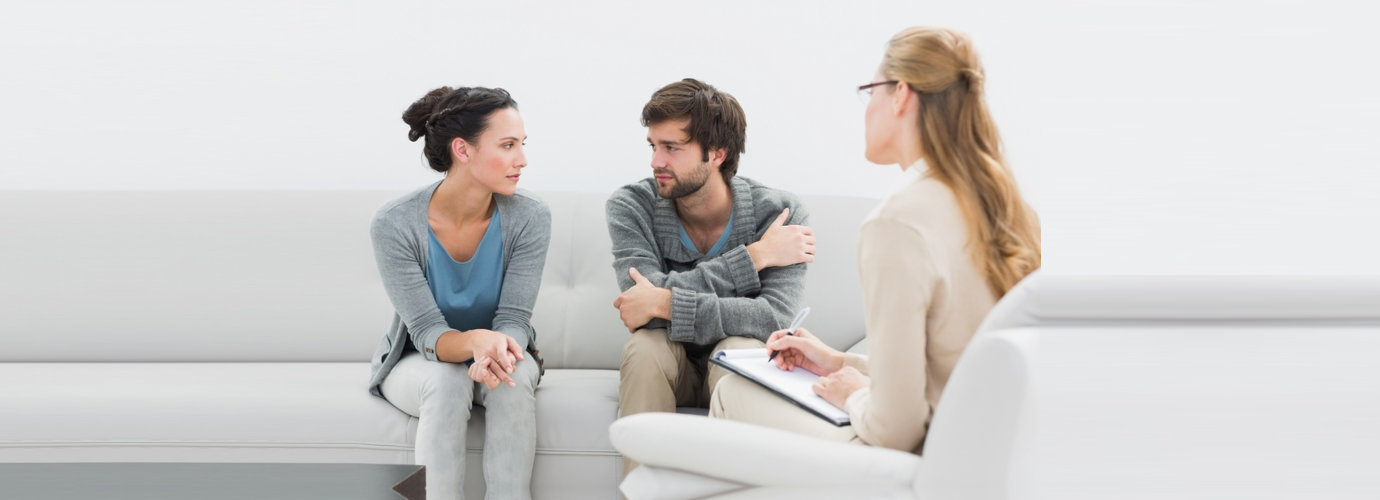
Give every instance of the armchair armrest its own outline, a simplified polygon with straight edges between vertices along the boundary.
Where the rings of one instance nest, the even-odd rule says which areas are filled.
[[[886,500],[917,500],[915,492],[908,490],[898,490],[884,491],[873,487],[857,486],[837,486],[835,487],[811,487],[807,488],[793,487],[767,487],[749,488],[712,496],[713,500],[828,500],[851,499]]]
[[[621,418],[610,426],[610,439],[618,451],[646,466],[689,472],[701,476],[748,486],[815,487],[861,485],[891,489],[911,489],[920,469],[922,459],[916,455],[888,449],[828,441],[781,430],[732,421],[668,413],[648,413]]]

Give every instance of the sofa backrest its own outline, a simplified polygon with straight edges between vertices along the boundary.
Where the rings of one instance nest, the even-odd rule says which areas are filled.
[[[392,311],[378,278],[368,234],[370,221],[378,206],[404,193],[379,191],[166,191],[132,192],[0,191],[0,361],[366,361],[391,321]],[[611,303],[618,293],[603,210],[606,193],[538,192],[552,208],[553,233],[541,291],[533,314],[539,345],[551,368],[617,368],[626,334]],[[847,348],[863,337],[861,294],[855,273],[857,227],[875,199],[805,195],[819,240],[817,262],[810,267],[805,303],[814,309],[806,324],[836,347]]]
[[[958,362],[932,421],[924,451],[926,465],[915,482],[917,498],[1007,499],[1012,498],[1116,498],[1148,492],[1155,498],[1208,498],[1227,492],[1275,498],[1305,497],[1322,490],[1338,496],[1374,496],[1374,472],[1380,465],[1380,433],[1375,432],[1380,407],[1380,277],[1232,276],[1056,276],[1035,274],[1017,286],[997,306]]]

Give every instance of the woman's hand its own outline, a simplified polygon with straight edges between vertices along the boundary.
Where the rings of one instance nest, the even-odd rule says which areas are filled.
[[[485,356],[479,356],[474,359],[467,373],[470,378],[475,381],[483,384],[488,388],[492,390],[503,382],[503,377],[507,377],[506,373],[497,367],[492,358]],[[513,383],[509,377],[507,382],[511,387]]]
[[[483,384],[490,390],[494,389],[500,385],[506,384],[510,387],[515,387],[515,383],[507,373],[491,358],[487,356],[480,356],[474,359],[468,371],[468,376],[473,380]]]
[[[766,345],[769,352],[780,352],[773,361],[781,370],[791,370],[797,366],[817,375],[827,375],[840,369],[843,365],[843,354],[825,344],[804,328],[797,328],[793,335],[788,335],[786,330],[775,331],[769,338]]]
[[[505,334],[485,329],[467,330],[470,346],[474,360],[470,368],[470,376],[473,380],[483,383],[491,389],[501,383],[511,386],[516,386],[509,375],[515,370],[515,363],[525,358],[521,348],[515,340]],[[493,380],[492,385],[486,380]]]
[[[870,386],[870,378],[852,367],[845,367],[825,376],[821,376],[813,386],[814,392],[831,404],[841,409],[850,395],[862,388]]]

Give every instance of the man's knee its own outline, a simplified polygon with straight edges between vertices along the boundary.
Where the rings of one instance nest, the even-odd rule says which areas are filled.
[[[678,355],[676,347],[673,342],[669,340],[664,330],[652,330],[644,329],[633,333],[625,343],[620,369],[639,371],[655,367],[668,376],[673,375]]]

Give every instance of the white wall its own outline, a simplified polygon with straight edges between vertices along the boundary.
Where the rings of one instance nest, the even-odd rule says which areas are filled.
[[[749,142],[740,173],[798,192],[879,195],[895,170],[862,160],[861,112],[852,88],[869,80],[889,35],[912,24],[958,27],[975,36],[988,70],[988,94],[1023,189],[1042,217],[1047,270],[1064,273],[1380,273],[1374,250],[1380,211],[1375,140],[1380,110],[1370,17],[1343,2],[1151,1],[934,2],[890,1],[506,2],[181,1],[7,3],[0,22],[0,189],[405,189],[433,179],[398,115],[426,90],[442,84],[501,86],[513,91],[526,118],[531,166],[522,180],[529,189],[605,191],[649,173],[639,109],[653,89],[686,75],[704,79],[739,97],[749,116]]]

